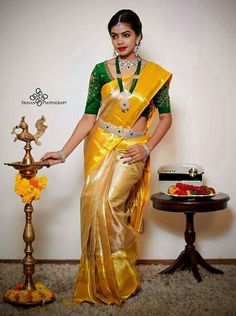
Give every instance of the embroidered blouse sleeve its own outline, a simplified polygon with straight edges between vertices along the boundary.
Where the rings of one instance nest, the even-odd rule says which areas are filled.
[[[157,93],[154,97],[152,101],[158,110],[159,114],[170,113],[171,111],[169,94],[168,89],[169,91],[169,85],[166,83]]]
[[[85,109],[85,113],[88,114],[97,114],[99,110],[101,102],[101,89],[102,85],[101,80],[98,69],[97,64],[92,71],[89,83],[88,94]]]

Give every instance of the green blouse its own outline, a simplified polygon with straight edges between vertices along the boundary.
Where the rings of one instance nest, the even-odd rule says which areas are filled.
[[[88,95],[85,109],[85,113],[90,114],[97,114],[99,110],[101,103],[101,89],[103,85],[113,80],[114,80],[111,75],[107,67],[106,62],[103,62],[96,65],[93,70],[91,76],[89,83]],[[160,114],[169,113],[171,112],[170,105],[170,100],[168,92],[168,84],[165,84],[157,93],[152,99],[151,103],[153,103],[158,110]],[[141,116],[148,117],[150,105],[142,112]]]

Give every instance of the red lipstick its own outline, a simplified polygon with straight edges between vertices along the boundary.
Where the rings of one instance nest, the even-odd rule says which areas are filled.
[[[126,50],[127,47],[118,47],[118,49],[117,47],[118,51],[122,52],[122,51]]]

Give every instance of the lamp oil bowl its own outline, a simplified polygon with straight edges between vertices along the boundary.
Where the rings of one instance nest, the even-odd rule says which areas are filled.
[[[4,301],[13,305],[22,306],[35,306],[49,303],[55,300],[54,292],[48,289],[42,283],[35,284],[33,280],[33,276],[35,265],[35,260],[32,254],[33,250],[32,244],[35,238],[35,235],[32,223],[33,206],[32,205],[33,199],[25,203],[24,209],[26,220],[23,235],[23,239],[26,245],[24,250],[25,256],[22,261],[23,267],[23,272],[25,276],[25,284],[17,284],[6,292],[3,297]],[[36,145],[41,145],[39,139],[44,133],[47,127],[45,124],[45,117],[43,116],[35,122],[35,126],[37,130],[35,134],[30,133],[28,129],[28,125],[25,120],[23,115],[19,124],[13,128],[12,132],[15,136],[14,142],[18,140],[25,142],[25,155],[22,161],[4,164],[17,169],[22,178],[29,180],[35,177],[39,169],[47,165],[43,162],[35,162],[31,154],[31,142],[34,141]],[[22,130],[17,133],[18,129]]]
[[[19,170],[20,175],[25,178],[28,179],[30,179],[36,176],[38,170],[47,165],[46,163],[40,161],[38,162],[32,162],[31,164],[27,164],[21,161],[22,162],[5,163],[5,165],[11,166],[15,168],[17,170]]]

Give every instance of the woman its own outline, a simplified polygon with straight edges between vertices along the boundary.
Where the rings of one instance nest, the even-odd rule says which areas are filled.
[[[85,184],[81,198],[81,222],[82,254],[80,262],[80,267],[74,292],[74,302],[79,303],[84,301],[95,303],[120,304],[131,295],[137,291],[140,285],[139,277],[135,265],[137,258],[136,242],[142,218],[143,208],[148,196],[149,184],[149,154],[166,133],[171,124],[171,118],[168,93],[168,86],[171,78],[171,74],[158,65],[141,58],[137,53],[142,37],[142,25],[137,14],[130,10],[121,10],[114,15],[108,25],[108,29],[114,49],[118,53],[117,57],[96,65],[90,79],[89,92],[84,115],[77,125],[73,133],[61,151],[47,153],[43,158],[48,164],[52,165],[63,162],[81,141],[85,138]],[[157,106],[159,111],[159,122],[151,138],[147,131]]]

